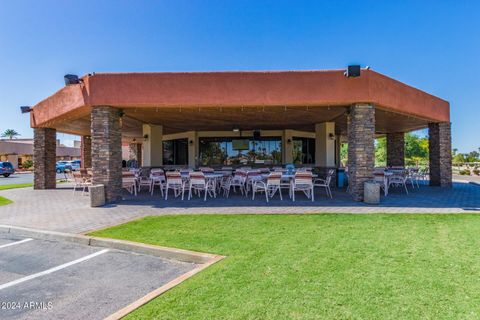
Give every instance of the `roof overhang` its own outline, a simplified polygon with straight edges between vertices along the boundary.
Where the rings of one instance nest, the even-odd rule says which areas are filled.
[[[241,72],[147,73],[100,73],[84,76],[79,84],[67,86],[34,106],[31,115],[31,127],[55,127],[62,122],[64,125],[70,121],[87,117],[92,106],[111,106],[129,110],[153,110],[179,108],[187,108],[210,109],[214,107],[224,108],[255,107],[334,107],[347,106],[357,103],[370,103],[382,110],[420,119],[427,122],[450,122],[450,111],[449,102],[371,70],[363,69],[360,77],[350,78],[345,77],[342,70],[316,71]]]

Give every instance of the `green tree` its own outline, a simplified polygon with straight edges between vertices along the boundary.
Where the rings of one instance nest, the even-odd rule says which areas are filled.
[[[405,136],[405,159],[407,165],[415,165],[424,164],[424,165],[428,162],[429,156],[429,145],[427,137],[419,137],[418,135],[410,133],[406,133]]]
[[[387,151],[386,146],[386,137],[382,137],[375,140],[375,166],[379,167],[383,167],[386,166],[386,155]]]
[[[20,134],[13,129],[8,129],[4,131],[1,136],[2,138],[6,138],[13,139],[20,135]]]

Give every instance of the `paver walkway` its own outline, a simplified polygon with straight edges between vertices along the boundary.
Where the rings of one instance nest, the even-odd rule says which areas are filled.
[[[480,186],[466,183],[455,183],[452,189],[424,186],[413,190],[407,195],[400,189],[392,191],[388,197],[382,197],[381,205],[375,206],[354,202],[343,190],[333,191],[333,200],[327,199],[322,189],[317,191],[314,203],[299,194],[294,204],[286,195],[283,201],[276,199],[267,204],[261,194],[253,201],[234,193],[228,200],[222,197],[204,200],[197,198],[190,200],[170,199],[166,201],[160,198],[159,191],[152,197],[145,191],[136,197],[126,194],[124,202],[99,208],[89,208],[89,196],[81,196],[79,191],[74,196],[68,184],[61,184],[57,190],[35,190],[31,188],[15,189],[0,191],[0,195],[11,199],[15,203],[0,207],[0,224],[19,226],[75,233],[79,233],[106,227],[149,215],[184,214],[233,214],[237,213],[252,214],[291,214],[314,213],[480,213]]]

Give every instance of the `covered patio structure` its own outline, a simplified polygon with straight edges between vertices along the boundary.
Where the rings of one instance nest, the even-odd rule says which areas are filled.
[[[371,70],[363,69],[358,77],[346,77],[343,70],[313,71],[161,73],[97,73],[84,76],[77,83],[69,84],[33,107],[31,114],[31,125],[34,129],[35,189],[55,188],[55,153],[56,131],[82,136],[82,166],[92,168],[93,184],[104,184],[108,203],[121,199],[122,173],[122,142],[130,145],[132,155],[143,167],[186,166],[190,167],[245,164],[271,166],[293,163],[317,167],[321,171],[340,167],[340,145],[344,142],[348,143],[349,191],[355,200],[362,201],[364,182],[372,179],[374,170],[374,141],[377,136],[387,135],[387,165],[392,166],[404,166],[404,133],[423,128],[429,128],[430,168],[430,185],[445,187],[451,186],[451,139],[450,108],[448,102]]]

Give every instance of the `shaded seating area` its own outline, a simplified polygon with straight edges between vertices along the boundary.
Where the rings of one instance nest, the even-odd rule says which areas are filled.
[[[204,203],[218,201],[219,197],[253,197],[254,193],[265,192],[270,202],[271,192],[288,194],[292,202],[305,199],[312,203],[335,198],[336,174],[328,172],[346,166],[347,194],[355,201],[364,201],[364,183],[376,180],[381,184],[384,196],[389,196],[393,190],[402,190],[407,196],[427,181],[432,186],[448,188],[452,186],[450,106],[448,102],[369,69],[360,69],[354,78],[340,70],[269,72],[129,73],[98,73],[82,77],[78,83],[71,83],[32,107],[31,124],[34,129],[35,189],[55,189],[55,142],[57,131],[81,136],[82,165],[91,169],[91,183],[104,185],[106,203],[121,201],[125,190],[133,196],[147,194],[153,198],[159,188],[160,196],[191,200],[201,192]],[[405,133],[428,128],[429,158],[428,171],[405,168]],[[386,136],[387,170],[375,172],[375,138]],[[127,164],[136,164],[141,168],[133,171],[135,188],[132,188],[132,177],[122,172],[122,160]],[[347,163],[340,163],[340,152],[348,153]],[[268,182],[271,172],[280,172],[280,184],[276,174]],[[315,190],[321,191],[327,197],[317,197]],[[87,182],[78,180],[78,187]]]

